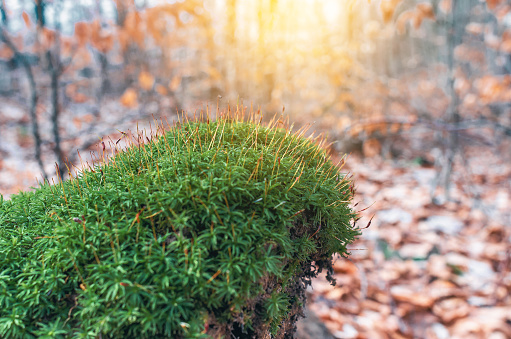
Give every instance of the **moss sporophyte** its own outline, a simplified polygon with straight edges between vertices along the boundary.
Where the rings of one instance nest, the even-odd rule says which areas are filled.
[[[0,337],[5,338],[187,338],[192,337],[291,338],[304,303],[306,285],[323,269],[331,279],[333,253],[347,255],[347,246],[360,233],[354,222],[357,217],[350,204],[353,198],[352,182],[331,161],[318,139],[304,138],[305,128],[293,133],[290,128],[278,128],[275,120],[264,126],[255,114],[243,119],[241,112],[229,112],[214,121],[208,118],[186,119],[165,131],[160,125],[157,133],[145,142],[139,137],[125,136],[131,143],[99,165],[88,167],[69,179],[54,185],[43,184],[33,192],[22,192],[0,202]]]

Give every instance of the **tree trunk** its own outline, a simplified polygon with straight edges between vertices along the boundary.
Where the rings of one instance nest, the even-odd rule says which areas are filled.
[[[5,4],[5,0],[0,0],[0,11],[1,21],[3,25],[7,27],[8,25],[8,21],[6,13]]]
[[[44,0],[36,0],[35,5],[35,10],[37,26],[40,28],[44,27],[45,25],[45,6]]]
[[[46,52],[46,57],[48,64],[51,82],[51,92],[52,114],[51,113],[52,129],[55,143],[54,148],[54,152],[57,158],[56,168],[57,166],[57,174],[60,180],[63,180],[64,169],[65,165],[63,154],[61,147],[61,138],[59,128],[59,117],[60,113],[59,98],[59,81],[62,70],[62,66],[60,56],[60,8],[61,1],[54,1],[54,8],[55,36],[55,42],[53,48],[53,52],[51,46]]]

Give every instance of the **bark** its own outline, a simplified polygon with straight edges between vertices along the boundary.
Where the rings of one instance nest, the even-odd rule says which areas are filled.
[[[59,117],[60,113],[59,100],[59,84],[60,70],[58,66],[59,62],[56,58],[52,58],[52,55],[50,51],[46,51],[46,55],[49,61],[49,70],[51,81],[51,94],[52,112],[51,116],[52,126],[52,133],[53,131],[55,145],[54,146],[54,152],[56,156],[58,161],[57,165],[57,173],[62,180],[63,177],[63,169],[65,165],[62,152],[61,145],[61,138],[59,128]]]
[[[6,26],[8,25],[8,21],[6,13],[5,4],[5,0],[0,0],[0,11],[1,21],[4,26]]]
[[[54,11],[55,15],[54,20],[56,28],[55,29],[55,42],[54,46],[46,51],[46,57],[48,64],[48,69],[51,81],[51,94],[52,112],[51,116],[52,126],[52,130],[54,137],[54,152],[57,158],[57,174],[59,175],[59,179],[62,180],[63,178],[65,164],[61,144],[61,138],[59,128],[59,118],[60,114],[59,97],[59,82],[62,71],[62,65],[60,57],[60,7],[59,9],[60,2],[54,2]]]
[[[101,72],[101,84],[100,101],[103,96],[106,92],[110,90],[111,84],[108,75],[108,60],[106,54],[104,53],[99,52],[99,57]]]
[[[110,90],[111,86],[108,74],[108,67],[109,65],[106,51],[105,53],[98,50],[98,55],[100,67],[100,73],[101,85],[99,91],[96,96],[98,104],[99,106],[106,92]],[[105,22],[102,9],[100,1],[96,0],[96,11],[95,15],[100,19],[102,26]],[[117,1],[117,12],[119,15],[121,9],[120,6],[123,6],[121,1]],[[126,16],[123,14],[123,18]]]
[[[45,9],[45,4],[43,0],[36,0],[35,6],[36,17],[37,25],[40,29],[41,28],[45,26],[45,17],[44,13]]]

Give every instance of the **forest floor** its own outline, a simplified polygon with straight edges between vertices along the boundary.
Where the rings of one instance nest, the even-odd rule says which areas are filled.
[[[476,162],[482,164],[480,173],[472,173],[473,182],[467,183],[462,168],[454,168],[452,201],[432,201],[430,189],[437,170],[408,162],[384,161],[380,158],[349,157],[345,167],[353,173],[356,184],[356,198],[359,210],[372,205],[368,210],[362,212],[361,227],[366,225],[370,217],[374,216],[370,226],[362,231],[362,236],[351,247],[351,254],[348,259],[338,258],[334,266],[337,286],[332,288],[323,276],[315,280],[310,291],[311,301],[310,308],[328,328],[335,338],[407,338],[458,339],[485,338],[498,339],[511,338],[511,210],[510,191],[511,166],[503,164],[491,166],[496,156],[478,151]],[[478,199],[474,199],[474,191],[480,191]]]
[[[322,275],[315,280],[309,291],[309,308],[326,326],[334,338],[430,338],[434,339],[461,338],[511,338],[511,165],[501,161],[489,152],[474,150],[469,159],[476,164],[468,175],[464,166],[456,163],[453,173],[452,201],[441,199],[441,191],[430,192],[436,169],[413,161],[384,160],[378,156],[366,158],[356,154],[349,156],[343,171],[350,171],[356,184],[356,209],[364,210],[359,225],[362,229],[374,215],[370,227],[363,229],[361,238],[350,247],[351,255],[347,258],[337,258],[334,266],[337,285],[333,288]],[[141,111],[128,111],[117,104],[105,105],[98,114],[71,109],[61,115],[69,118],[61,120],[66,156],[77,161],[76,150],[87,160],[89,150],[98,149],[101,140],[117,140],[125,130],[148,127],[153,117],[163,107],[149,105]],[[3,99],[0,108],[0,192],[5,197],[37,185],[36,178],[41,178],[41,172],[34,158],[34,147],[25,108]],[[49,174],[55,173],[51,142],[43,143],[43,156]],[[44,140],[51,140],[49,123],[41,123]],[[46,113],[42,112],[39,119],[44,122]]]

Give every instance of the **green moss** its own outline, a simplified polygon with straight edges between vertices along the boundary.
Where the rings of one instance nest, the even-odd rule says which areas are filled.
[[[284,130],[235,119],[222,118],[214,122],[187,121],[144,144],[135,144],[111,158],[108,163],[82,172],[78,177],[55,185],[43,185],[34,192],[21,193],[0,204],[0,337],[19,338],[41,337],[112,338],[198,337],[225,336],[262,337],[271,332],[276,337],[290,337],[301,310],[306,284],[322,269],[331,270],[332,253],[347,254],[346,246],[360,233],[352,224],[356,215],[349,205],[352,199],[351,183],[332,163],[323,149],[310,140]]]

